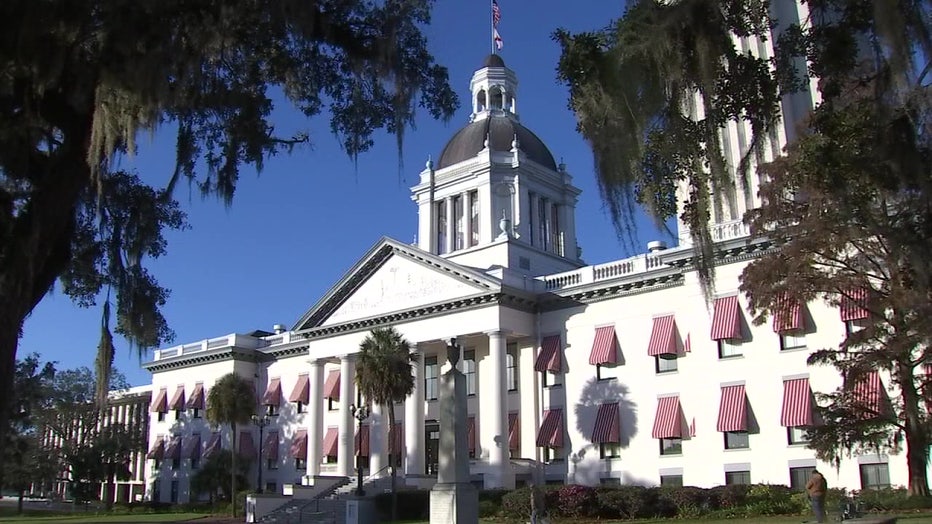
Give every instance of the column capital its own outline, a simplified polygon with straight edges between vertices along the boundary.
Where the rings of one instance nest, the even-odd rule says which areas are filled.
[[[501,328],[503,329],[495,329],[484,331],[487,336],[506,336],[512,333],[512,330]]]

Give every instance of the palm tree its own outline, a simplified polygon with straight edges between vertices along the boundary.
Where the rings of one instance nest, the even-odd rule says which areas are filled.
[[[394,327],[374,329],[361,343],[356,374],[356,382],[360,392],[371,402],[384,407],[388,414],[389,424],[392,434],[397,430],[395,426],[394,404],[405,400],[412,392],[415,386],[412,366],[415,358],[410,351],[410,345]],[[395,461],[390,458],[391,489],[392,495],[392,520],[397,520],[396,465]]]
[[[234,373],[230,373],[220,378],[208,392],[206,418],[214,425],[229,424],[231,428],[232,458],[231,479],[231,489],[232,511],[234,518],[236,515],[236,464],[237,454],[236,445],[237,425],[243,425],[248,424],[255,413],[256,402],[253,385],[246,379]]]

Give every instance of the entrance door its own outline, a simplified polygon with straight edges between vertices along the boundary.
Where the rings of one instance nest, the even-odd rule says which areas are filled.
[[[425,425],[425,474],[432,476],[438,475],[439,465],[439,449],[440,431],[439,424],[435,422],[427,422]]]

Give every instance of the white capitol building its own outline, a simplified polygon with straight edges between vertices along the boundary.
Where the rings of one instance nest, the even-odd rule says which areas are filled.
[[[463,350],[461,365],[468,381],[468,441],[473,482],[487,488],[510,488],[530,480],[586,484],[617,483],[711,486],[729,483],[800,484],[817,465],[833,487],[854,488],[907,484],[906,456],[864,455],[844,461],[838,470],[818,462],[805,444],[805,426],[813,423],[812,391],[833,391],[842,381],[834,368],[806,366],[812,349],[837,345],[864,315],[858,307],[836,309],[816,301],[771,324],[752,327],[737,288],[741,269],[767,245],[750,237],[739,217],[758,202],[755,189],[714,219],[713,232],[719,254],[713,303],[704,300],[691,260],[694,254],[682,223],[678,248],[652,242],[648,253],[604,264],[587,265],[580,259],[575,230],[576,187],[544,143],[518,121],[518,79],[498,55],[491,55],[471,79],[471,121],[454,135],[411,192],[420,218],[417,246],[385,238],[372,247],[325,296],[302,313],[291,329],[221,336],[158,351],[144,367],[153,374],[146,469],[146,498],[168,502],[188,502],[190,477],[210,451],[230,445],[229,427],[215,433],[204,418],[206,393],[218,378],[233,371],[255,383],[260,413],[271,415],[260,445],[257,427],[241,427],[240,451],[254,457],[251,483],[261,466],[265,491],[280,492],[286,485],[325,486],[355,474],[355,442],[368,460],[367,481],[387,475],[389,452],[400,451],[402,484],[429,488],[435,480],[439,433],[438,378],[445,370],[446,346],[454,337]],[[349,406],[358,402],[354,384],[354,354],[370,329],[394,325],[417,351],[415,392],[394,409],[399,431],[389,432],[387,414],[376,405],[359,432]],[[798,117],[810,108],[814,98],[807,95],[784,100],[784,114]],[[734,160],[745,136],[735,123],[727,130]],[[770,54],[769,43],[750,40],[741,45]],[[868,382],[881,393],[886,376]],[[790,124],[778,136],[785,143]]]

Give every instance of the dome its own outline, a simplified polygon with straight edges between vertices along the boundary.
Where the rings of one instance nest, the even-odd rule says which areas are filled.
[[[506,67],[504,62],[500,55],[496,54],[489,54],[485,59],[482,67]]]
[[[547,147],[536,135],[509,116],[502,114],[492,114],[486,118],[470,123],[457,132],[449,141],[443,149],[438,162],[438,169],[442,169],[474,157],[482,150],[487,136],[490,140],[490,150],[504,152],[511,151],[513,141],[516,135],[519,142],[519,149],[531,160],[549,169],[556,171],[557,169],[553,156]]]

